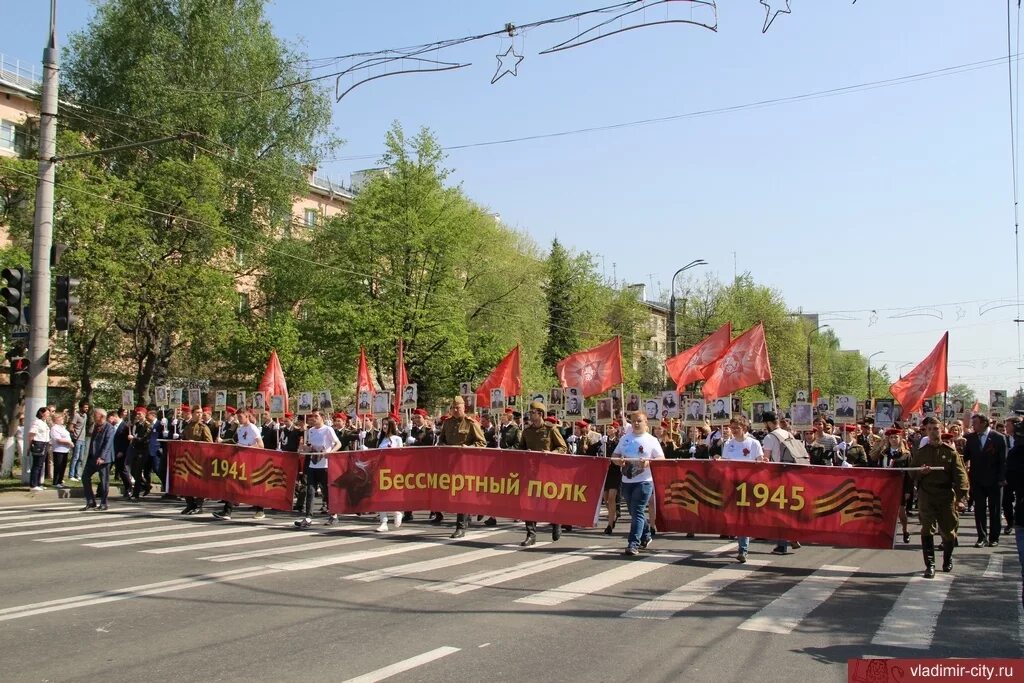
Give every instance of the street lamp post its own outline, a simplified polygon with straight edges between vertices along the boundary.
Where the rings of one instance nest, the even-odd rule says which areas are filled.
[[[670,357],[675,356],[677,352],[676,294],[676,278],[682,273],[692,268],[699,266],[708,265],[703,259],[695,259],[676,271],[673,276],[671,282],[671,289],[669,309],[669,315],[667,337],[667,344]]]
[[[815,332],[821,329],[830,327],[829,323],[819,325],[808,333],[807,352],[808,389],[808,400],[810,400],[813,395],[813,373],[812,366],[811,343],[811,338]]]
[[[872,358],[884,352],[881,351],[870,354],[868,357],[867,362],[867,385],[868,395],[867,397],[869,401],[873,398],[872,391],[871,361]]]

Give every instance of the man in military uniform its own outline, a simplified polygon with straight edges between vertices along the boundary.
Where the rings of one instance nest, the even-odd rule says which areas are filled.
[[[507,408],[499,418],[500,424],[499,447],[502,449],[514,449],[518,447],[521,433],[519,428],[513,419],[514,413],[513,409]]]
[[[922,468],[914,474],[918,489],[918,507],[921,526],[923,556],[925,564],[924,578],[935,578],[935,552],[933,535],[937,526],[943,540],[943,572],[950,572],[953,566],[952,555],[958,528],[958,509],[963,511],[969,486],[966,472],[960,457],[952,446],[941,439],[941,423],[936,417],[926,417],[922,426],[929,441],[913,455],[911,466]]]
[[[202,421],[203,413],[199,406],[195,406],[192,410],[190,420],[185,427],[180,438],[185,441],[193,441],[211,443],[213,442],[213,437],[208,426]],[[182,514],[201,514],[203,510],[204,498],[186,497],[186,507],[182,510]]]
[[[529,423],[522,431],[519,446],[520,450],[562,453],[566,453],[568,449],[567,444],[556,426],[546,421],[544,404],[538,401],[533,401],[529,407]],[[536,521],[526,521],[527,536],[520,546],[533,546],[536,542]],[[561,526],[557,524],[552,524],[552,541],[558,541],[561,535]]]
[[[452,402],[448,419],[444,420],[436,445],[446,446],[486,447],[486,439],[480,426],[477,422],[466,415],[465,400],[460,396],[456,396]],[[465,528],[469,522],[469,516],[465,513],[458,513],[455,530],[450,538],[460,538],[465,536]]]

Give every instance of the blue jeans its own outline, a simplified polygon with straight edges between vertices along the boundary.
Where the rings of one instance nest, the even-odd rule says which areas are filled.
[[[653,492],[653,482],[627,483],[623,482],[621,486],[621,492],[632,520],[628,540],[628,547],[636,549],[642,541],[649,541],[651,537],[651,528],[647,518],[646,509]]]
[[[80,470],[85,452],[86,438],[84,435],[79,437],[75,444],[72,455],[69,472],[69,478],[76,478],[79,476]]]
[[[744,555],[748,553],[750,537],[745,537],[741,536],[737,538],[738,544],[738,552]]]

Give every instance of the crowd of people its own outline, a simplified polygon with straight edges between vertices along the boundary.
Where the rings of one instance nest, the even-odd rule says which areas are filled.
[[[916,513],[919,517],[926,578],[935,575],[934,533],[942,535],[943,571],[951,571],[960,513],[973,513],[977,534],[976,548],[994,547],[1017,526],[1017,547],[1024,555],[1024,424],[1017,415],[994,423],[984,413],[971,416],[969,425],[927,417],[919,427],[899,426],[880,431],[870,417],[855,424],[838,425],[824,414],[815,417],[810,431],[793,430],[787,418],[769,411],[759,415],[763,422],[754,426],[740,414],[726,424],[683,427],[678,419],[649,423],[643,412],[630,413],[627,421],[596,425],[584,420],[566,422],[540,402],[530,403],[525,415],[509,408],[493,416],[467,414],[465,401],[457,395],[444,414],[432,415],[422,408],[381,418],[336,412],[329,416],[315,410],[301,417],[288,413],[276,420],[268,414],[229,407],[215,418],[210,407],[182,405],[173,409],[139,406],[134,411],[93,408],[84,400],[71,415],[51,405],[40,409],[28,427],[28,449],[24,459],[33,492],[43,490],[47,464],[52,462],[52,486],[65,489],[65,478],[83,483],[86,510],[107,510],[110,477],[120,484],[122,498],[132,503],[151,493],[158,478],[165,497],[174,498],[166,490],[166,443],[175,439],[234,444],[296,453],[303,460],[293,508],[303,516],[294,524],[304,529],[312,525],[315,498],[319,493],[326,524],[335,524],[338,516],[328,513],[327,453],[335,451],[443,445],[542,451],[610,458],[603,499],[607,512],[606,534],[613,534],[625,506],[630,521],[625,553],[636,556],[653,542],[653,481],[648,461],[656,458],[756,461],[842,467],[883,467],[904,469],[899,526],[903,544],[911,542],[907,518]],[[412,520],[412,511],[380,512],[380,532]],[[472,521],[470,515],[458,514],[452,538],[461,538]],[[205,500],[188,498],[182,514],[202,514]],[[236,504],[226,500],[213,516],[230,521]],[[750,539],[738,537],[737,560],[745,563]],[[527,520],[525,546],[536,542],[537,522]],[[773,553],[784,554],[800,544],[777,540]],[[444,523],[444,512],[432,511],[429,518],[434,525]],[[563,528],[552,524],[552,540],[559,540]],[[264,518],[264,509],[256,507],[254,518]],[[492,527],[497,521],[491,518],[481,521]]]

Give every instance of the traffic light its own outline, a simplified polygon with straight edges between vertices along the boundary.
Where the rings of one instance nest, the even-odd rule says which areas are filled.
[[[56,331],[68,331],[77,320],[71,308],[79,303],[79,297],[74,294],[74,288],[80,284],[80,279],[62,275],[57,277],[56,288]]]
[[[29,361],[25,356],[25,346],[19,343],[6,353],[6,358],[10,361],[11,383],[14,386],[23,386],[27,385],[29,373]]]
[[[9,325],[19,325],[22,320],[22,311],[25,301],[26,280],[24,268],[19,267],[15,268],[4,268],[0,275],[6,284],[0,292],[6,304],[0,308],[3,317]]]

